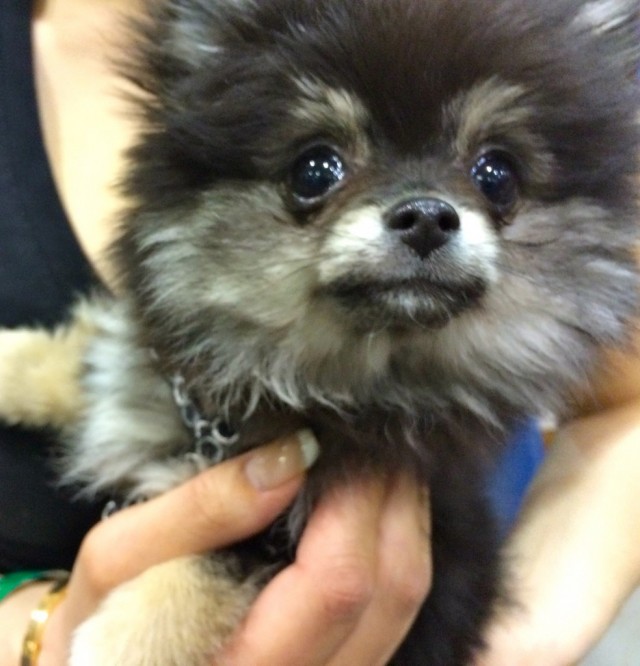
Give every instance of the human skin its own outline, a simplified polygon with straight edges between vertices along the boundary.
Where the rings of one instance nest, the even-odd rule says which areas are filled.
[[[589,413],[568,423],[560,431],[552,444],[546,461],[530,489],[523,511],[505,549],[511,566],[513,583],[512,594],[519,603],[506,609],[498,615],[487,633],[489,649],[477,661],[477,666],[569,666],[583,657],[602,635],[632,591],[640,584],[640,404],[640,362],[638,354],[632,351],[609,358],[597,389],[583,406]]]
[[[313,514],[299,546],[294,563],[280,572],[261,594],[246,619],[229,644],[222,663],[257,666],[276,663],[290,666],[385,664],[408,630],[431,584],[428,497],[406,478],[365,479],[327,495]],[[213,550],[230,544],[267,526],[294,497],[304,480],[304,464],[293,440],[272,444],[211,469],[176,489],[141,506],[132,507],[97,525],[86,537],[73,570],[66,598],[51,616],[45,632],[40,666],[66,665],[73,631],[92,614],[112,589],[154,566],[181,556]],[[29,609],[33,608],[44,587],[36,584],[0,605],[0,620],[12,639],[0,655],[1,666],[18,664],[20,643]],[[257,481],[251,470],[257,459],[270,473]]]
[[[314,513],[297,552],[295,562],[277,575],[261,594],[245,622],[231,642],[222,663],[257,666],[261,664],[384,664],[409,628],[430,583],[427,514],[422,510],[421,494],[406,480],[383,481],[370,479],[327,496]],[[256,490],[245,478],[246,462],[274,449],[274,445],[258,453],[253,453],[213,469],[183,487],[96,527],[87,537],[74,568],[67,599],[53,616],[45,640],[40,666],[58,666],[64,663],[72,631],[95,610],[108,591],[153,566],[180,556],[220,548],[264,528],[299,489],[302,479],[299,475],[274,488]],[[132,544],[114,559],[113,544]],[[403,515],[399,524],[395,519],[400,509]],[[371,636],[382,637],[372,643]]]

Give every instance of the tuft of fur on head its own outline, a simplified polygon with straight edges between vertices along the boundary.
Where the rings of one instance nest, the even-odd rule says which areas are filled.
[[[201,1],[152,3],[138,68],[131,75],[145,91],[143,110],[147,128],[131,154],[134,167],[125,187],[134,200],[117,252],[125,287],[141,319],[143,340],[158,350],[168,368],[186,373],[195,391],[223,408],[270,397],[301,410],[316,400],[342,409],[372,402],[413,410],[418,403],[438,407],[452,402],[488,414],[496,397],[523,412],[556,410],[568,385],[582,380],[597,347],[620,343],[636,308],[637,282],[633,253],[638,229],[633,177],[637,171],[637,13],[634,1],[511,0],[507,2],[375,0],[353,3],[337,0]],[[384,217],[395,204],[416,196],[438,197],[457,210],[461,224],[455,242],[424,260],[413,257],[390,236]],[[321,206],[301,211],[291,202],[290,169],[305,148],[319,141],[337,148],[346,165],[347,176]],[[517,207],[503,216],[496,213],[470,181],[469,171],[486,149],[507,150],[519,175]],[[369,285],[408,284],[416,278],[442,290],[402,287],[372,296]]]

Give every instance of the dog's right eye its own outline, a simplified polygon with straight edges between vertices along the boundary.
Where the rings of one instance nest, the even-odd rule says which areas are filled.
[[[296,205],[307,209],[322,203],[323,199],[345,178],[347,171],[343,160],[339,153],[332,147],[321,145],[317,145],[306,150],[296,159],[292,166],[289,179],[289,187]]]

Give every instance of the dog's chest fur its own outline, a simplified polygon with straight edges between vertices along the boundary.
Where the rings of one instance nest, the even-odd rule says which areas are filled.
[[[411,471],[421,483],[435,483],[441,469],[451,465],[459,475],[467,468],[476,480],[489,467],[507,433],[520,417],[509,403],[493,399],[490,404],[480,392],[475,400],[473,386],[431,380],[422,368],[412,373],[396,369],[390,361],[386,374],[377,367],[369,386],[364,374],[358,394],[346,392],[347,380],[333,393],[312,387],[294,403],[283,401],[277,390],[263,387],[258,397],[250,377],[243,392],[237,388],[230,394],[241,398],[234,404],[226,391],[204,395],[190,392],[190,380],[180,377],[180,383],[161,369],[156,352],[140,344],[140,334],[125,301],[98,298],[83,307],[97,329],[85,356],[84,394],[85,406],[83,417],[71,430],[72,443],[63,459],[66,480],[83,488],[84,494],[113,495],[126,503],[164,492],[213,462],[210,457],[197,455],[196,447],[198,420],[232,429],[232,444],[223,448],[226,456],[239,454],[261,444],[309,427],[321,442],[322,457],[312,476],[307,498],[300,503],[308,509],[322,488],[364,471],[390,473]],[[344,377],[357,377],[354,366],[344,368]],[[299,528],[304,522],[303,514],[294,521]]]

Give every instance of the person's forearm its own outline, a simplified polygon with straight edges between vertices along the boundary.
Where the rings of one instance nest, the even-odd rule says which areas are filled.
[[[629,591],[640,582],[640,399],[636,399],[618,407],[611,407],[602,412],[574,420],[561,429],[550,451],[547,462],[532,487],[522,518],[521,532],[526,533],[528,519],[553,526],[553,516],[549,515],[549,510],[576,517],[576,524],[569,520],[557,536],[562,541],[571,537],[571,529],[581,530],[587,555],[595,552],[601,557],[603,567],[617,584],[624,580]]]
[[[512,567],[512,590],[518,604],[507,609],[494,622],[488,637],[489,649],[478,662],[484,666],[526,665],[565,666],[579,660],[602,634],[626,598],[640,581],[640,401],[632,401],[623,406],[574,421],[562,428],[543,468],[532,486],[519,522],[509,542],[508,559]]]
[[[48,588],[51,586],[51,582],[46,581],[32,584],[14,593],[0,603],[0,626],[3,630],[0,634],[0,666],[19,666],[23,640],[29,620],[31,611],[36,607]]]

